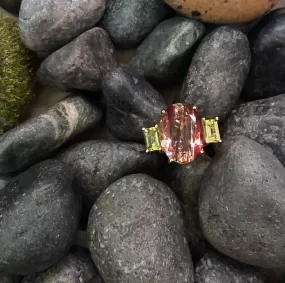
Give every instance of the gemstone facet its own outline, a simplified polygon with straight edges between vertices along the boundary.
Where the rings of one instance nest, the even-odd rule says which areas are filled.
[[[217,143],[221,142],[220,133],[219,134],[218,118],[214,119],[208,119],[202,118],[202,123],[204,138],[204,140],[206,144],[213,143]]]
[[[146,147],[146,152],[149,152],[161,150],[158,128],[157,126],[149,128],[144,128],[143,131]]]
[[[162,150],[168,157],[170,161],[173,161],[181,164],[185,164],[190,162],[194,160],[203,150],[204,145],[203,138],[203,133],[200,119],[194,106],[178,103],[170,106],[167,110],[163,111],[162,110],[161,119],[158,126],[160,142]]]

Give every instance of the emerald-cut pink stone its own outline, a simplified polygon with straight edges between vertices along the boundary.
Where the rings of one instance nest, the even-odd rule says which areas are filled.
[[[181,164],[185,164],[190,162],[196,159],[196,158],[202,151],[204,146],[202,130],[201,121],[199,117],[195,108],[190,105],[182,104],[172,104],[168,109],[162,112],[160,121],[158,125],[162,151],[167,155],[170,161],[176,162]]]

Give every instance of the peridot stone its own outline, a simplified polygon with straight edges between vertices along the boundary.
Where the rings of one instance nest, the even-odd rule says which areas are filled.
[[[160,140],[159,135],[158,128],[156,127],[152,127],[148,128],[144,128],[143,130],[145,142],[146,148],[146,152],[158,151],[161,150]]]
[[[204,136],[205,141],[207,144],[212,143],[220,143],[221,141],[219,129],[218,122],[218,118],[214,119],[207,119],[203,118],[202,120],[202,124]]]

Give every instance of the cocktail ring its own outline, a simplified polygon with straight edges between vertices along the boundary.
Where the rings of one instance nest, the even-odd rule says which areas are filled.
[[[203,148],[210,143],[220,143],[221,141],[218,123],[219,118],[217,117],[209,119],[199,117],[196,106],[179,103],[177,103],[162,111],[160,120],[158,124],[152,127],[142,129],[144,136],[146,148],[146,152],[159,151],[165,153],[169,160],[169,162],[175,162],[181,164],[186,164],[192,162],[200,154],[204,152]]]

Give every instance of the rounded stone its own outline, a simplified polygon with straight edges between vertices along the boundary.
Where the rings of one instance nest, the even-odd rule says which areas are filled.
[[[157,24],[167,17],[169,11],[162,0],[138,0],[134,1],[124,0],[108,0],[106,3],[106,10],[101,25],[109,34],[116,47],[125,48],[129,48],[136,47],[151,31]]]
[[[279,63],[285,61],[285,8],[278,9],[271,12],[262,19],[259,23],[251,32],[249,37],[252,51],[252,63],[248,79],[245,87],[244,96],[245,99],[256,99],[274,96],[285,92],[285,83],[284,79],[285,73],[285,66]]]
[[[102,192],[112,183],[127,175],[135,173],[146,173],[155,175],[157,172],[161,164],[161,160],[159,154],[150,154],[146,153],[145,146],[141,144],[112,141],[86,141],[73,145],[62,152],[56,157],[73,169],[76,181],[85,196],[86,196],[91,200],[95,201]]]
[[[282,232],[285,228],[284,220],[285,214],[285,169],[276,157],[260,144],[244,136],[228,137],[223,143],[220,150],[207,170],[204,176],[200,193],[200,200],[199,211],[202,230],[205,236],[212,246],[222,253],[234,259],[247,264],[268,268],[277,268],[285,265],[285,255],[282,248],[285,243],[285,238]]]
[[[278,0],[240,0],[236,1],[214,0],[210,1],[206,0],[164,0],[165,2],[179,13],[188,17],[206,22],[215,23],[238,23],[247,22],[255,19],[263,15],[274,7]]]
[[[135,174],[123,178],[114,183],[103,192],[93,207],[90,214],[87,232],[90,252],[94,261],[106,283],[115,283],[132,282],[141,283],[145,282],[164,283],[189,283],[193,283],[193,267],[190,252],[184,235],[181,211],[179,203],[172,191],[163,183],[149,176],[141,174]]]
[[[135,54],[130,63],[131,66],[135,68],[149,81],[157,83],[172,83],[180,80],[186,73],[190,63],[196,44],[201,38],[206,30],[202,23],[182,17],[174,17],[163,22],[157,26],[155,28],[142,43],[137,49]]]
[[[21,282],[19,277],[10,276],[0,275],[0,283],[17,283]]]
[[[22,0],[1,0],[0,2],[0,6],[4,9],[11,13],[16,14],[20,13],[19,12]]]
[[[43,162],[31,167],[26,171],[12,179],[0,192],[0,272],[2,272],[18,275],[26,275],[32,273],[39,272],[50,267],[58,262],[61,258],[65,256],[73,244],[79,222],[80,210],[80,197],[73,187],[71,172],[61,162],[54,160],[47,160]]]
[[[105,9],[105,0],[75,0],[71,1],[67,0],[56,1],[52,0],[39,0],[35,2],[34,0],[23,0],[22,3],[19,15],[19,26],[21,39],[28,48],[37,52],[51,53],[68,43],[84,32],[92,28],[101,18]]]
[[[209,34],[203,39],[196,52],[192,60],[181,92],[176,99],[177,102],[191,104],[197,106],[198,112],[201,117],[209,117],[211,118],[218,117],[223,120],[230,112],[237,102],[239,98],[246,80],[249,70],[251,57],[249,43],[246,35],[239,31],[226,27],[220,27]]]
[[[80,249],[79,250],[73,249],[66,257],[61,260],[55,265],[45,271],[28,276],[23,279],[22,283],[84,283],[104,283],[97,271],[90,256],[84,251]]]

